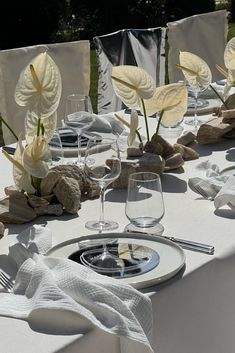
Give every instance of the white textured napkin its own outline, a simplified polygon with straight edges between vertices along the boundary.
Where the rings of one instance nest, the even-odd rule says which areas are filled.
[[[220,175],[220,171],[218,166],[208,161],[199,164],[197,167],[198,172],[201,176],[190,178],[188,181],[188,185],[193,191],[210,200],[214,200],[214,204],[216,209],[223,207],[224,205],[228,205],[230,208],[235,210],[235,175],[227,176],[229,175]],[[201,190],[202,194],[198,191]]]
[[[87,131],[96,132],[110,133],[117,134],[121,134],[124,129],[125,129],[123,124],[122,124],[115,118],[114,113],[110,113],[102,115],[93,114],[88,112],[78,112],[70,115],[74,115],[78,117],[83,123],[87,120],[90,124],[91,116],[94,118],[94,122],[92,124],[87,130]],[[72,126],[75,127],[75,125]]]
[[[120,337],[120,350],[125,353],[139,351],[148,353],[153,352],[150,344],[152,325],[152,308],[150,298],[128,285],[122,283],[118,280],[97,274],[91,270],[68,259],[41,255],[31,251],[35,249],[45,251],[45,246],[42,246],[43,236],[48,244],[50,233],[47,227],[34,226],[32,230],[26,231],[17,238],[22,242],[15,244],[9,249],[9,253],[20,267],[17,274],[14,287],[14,293],[1,295],[0,306],[0,314],[3,315],[27,320],[33,329],[42,329],[48,333],[69,334],[83,333],[91,329],[95,326],[104,331]]]

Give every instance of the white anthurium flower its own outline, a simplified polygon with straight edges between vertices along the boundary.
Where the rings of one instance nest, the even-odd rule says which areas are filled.
[[[230,39],[225,48],[224,55],[224,62],[227,69],[231,70],[235,70],[235,37],[231,38],[233,39]]]
[[[163,112],[161,120],[162,125],[167,127],[171,127],[176,126],[178,122],[182,120],[183,117],[187,110],[187,105],[188,93],[187,89],[185,85],[181,83],[174,83],[166,85],[156,88],[154,96],[150,99],[145,101],[145,107],[148,116],[152,115],[157,112]]]
[[[26,114],[25,123],[25,128],[26,140],[28,144],[32,143],[32,142],[34,138],[37,134],[38,122],[38,117],[32,112],[28,111]],[[42,119],[41,120],[41,124],[43,124],[44,132],[43,136],[48,142],[52,137],[56,128],[57,122],[57,112],[55,112],[50,116],[46,118]]]
[[[7,158],[13,163],[13,177],[15,184],[16,188],[20,191],[25,191],[30,194],[34,194],[35,190],[31,183],[31,177],[24,167],[23,166],[22,161],[22,157],[24,150],[21,139],[19,139],[14,156],[14,157],[10,155],[6,152],[3,149],[2,151]]]
[[[127,140],[128,145],[131,146],[135,140],[136,136],[136,132],[138,128],[138,124],[139,120],[138,116],[137,111],[132,109],[131,112],[130,129],[130,131]]]
[[[202,59],[198,56],[194,54],[189,52],[185,52],[181,51],[179,56],[180,62],[180,66],[179,66],[182,70],[185,77],[191,87],[199,92],[203,87],[204,89],[208,88],[212,81],[212,76],[211,71],[207,63]]]
[[[142,105],[141,99],[148,99],[152,97],[155,91],[155,87],[156,87],[154,79],[143,69],[135,66],[127,65],[123,65],[119,66],[112,67],[112,74],[111,76],[114,90],[116,94],[122,101],[126,106],[132,109],[140,109]]]
[[[50,153],[48,147],[48,145],[46,139],[42,136],[35,136],[33,140],[25,149],[23,155],[23,163],[24,167],[28,172],[30,174],[34,177],[39,178],[43,178],[47,176],[49,169],[47,161],[48,162],[50,158]]]
[[[15,91],[15,100],[18,105],[23,106],[27,106],[29,110],[33,112],[41,118],[45,118],[52,115],[57,110],[61,95],[62,87],[60,71],[55,63],[49,55],[45,52],[35,57],[29,65],[21,72]]]

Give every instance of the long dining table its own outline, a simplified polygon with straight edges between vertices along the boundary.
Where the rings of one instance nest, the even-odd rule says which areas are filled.
[[[235,347],[235,212],[226,207],[215,211],[214,202],[202,198],[188,187],[188,179],[197,175],[197,164],[209,160],[218,165],[221,170],[235,164],[235,140],[221,139],[221,141],[211,145],[196,145],[195,149],[200,153],[199,159],[186,161],[181,171],[172,171],[161,175],[165,212],[161,222],[165,227],[163,234],[213,245],[215,249],[214,255],[210,255],[194,251],[184,250],[186,257],[185,266],[173,277],[165,281],[140,290],[151,298],[153,311],[153,331],[152,346],[155,353],[196,353],[200,352],[213,353],[234,353]],[[5,353],[94,353],[119,353],[118,337],[109,335],[104,332],[95,329],[85,334],[66,335],[56,334],[50,334],[33,330],[26,321],[0,316],[0,352]],[[77,237],[95,233],[85,229],[85,222],[98,215],[99,199],[83,201],[81,208],[76,216],[65,214],[59,217],[47,216],[41,216],[36,221],[22,225],[6,224],[6,231],[4,236],[0,241],[0,268],[11,276],[12,271],[7,258],[9,246],[17,241],[15,236],[34,223],[46,223],[52,231],[53,237],[53,245]],[[125,212],[126,189],[107,189],[105,200],[105,215],[119,223],[118,232],[122,232],[128,222]],[[0,152],[0,196],[4,197],[4,187],[12,184],[12,165]],[[152,118],[150,123],[152,131],[156,125],[156,121]],[[202,116],[206,120],[212,116],[208,114]],[[141,123],[144,129],[144,120],[140,117]],[[172,138],[168,142],[175,142]]]

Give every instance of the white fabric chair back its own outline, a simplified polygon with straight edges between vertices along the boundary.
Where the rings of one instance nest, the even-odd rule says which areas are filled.
[[[210,68],[212,73],[213,81],[215,81],[223,78],[216,68],[216,63],[224,67],[224,51],[227,40],[228,27],[227,14],[226,10],[217,11],[196,15],[172,22],[168,22],[168,41],[169,45],[168,62],[168,68],[169,82],[176,82],[183,79],[182,71],[176,68],[176,64],[179,63],[179,51],[186,51],[191,52],[199,56],[206,61]]]
[[[165,28],[157,27],[158,28],[140,29],[124,29],[116,32],[101,36],[97,36],[93,38],[96,49],[97,59],[99,72],[98,89],[98,113],[102,114],[122,109],[124,106],[120,100],[115,94],[112,86],[111,77],[111,71],[113,66],[124,65],[134,65],[144,69],[156,80],[156,87],[165,83]]]
[[[24,133],[24,121],[26,109],[17,105],[14,99],[14,92],[20,73],[33,58],[40,53],[48,50],[48,52],[59,68],[62,78],[62,94],[59,106],[57,111],[58,117],[58,125],[61,125],[61,121],[64,117],[65,98],[72,93],[82,93],[88,96],[90,87],[90,42],[87,40],[80,41],[60,43],[41,45],[5,50],[0,51],[0,112],[7,122],[17,134]],[[16,141],[7,128],[3,124],[3,136],[5,145]]]

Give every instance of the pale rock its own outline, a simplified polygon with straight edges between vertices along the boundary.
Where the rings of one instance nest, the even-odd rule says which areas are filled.
[[[50,202],[45,199],[46,198],[35,196],[37,195],[28,195],[28,201],[30,205],[34,208],[39,207],[44,207],[48,205],[49,203]]]
[[[54,188],[56,184],[59,180],[61,176],[60,173],[51,169],[48,173],[46,177],[41,181],[40,189],[41,193],[42,196],[46,195],[50,195],[52,193],[53,189]]]
[[[5,195],[8,196],[18,192],[17,188],[13,185],[9,186],[8,186],[4,188]]]
[[[154,134],[151,139],[151,141],[146,143],[144,148],[145,152],[157,154],[165,158],[172,155],[174,153],[172,145],[161,136],[159,135]]]
[[[5,228],[4,224],[1,222],[0,223],[0,238],[4,236]]]
[[[194,142],[195,142],[196,138],[196,135],[194,134],[190,131],[188,131],[188,132],[184,134],[177,139],[177,143],[181,144],[186,146]]]
[[[223,122],[223,117],[217,117],[215,118],[210,120],[206,123],[201,125],[198,131],[197,136],[197,141],[198,143],[203,145],[216,143],[217,142],[229,132],[235,128],[235,119],[232,119],[233,122],[227,123]]]
[[[187,160],[191,160],[198,159],[200,155],[199,154],[199,153],[195,151],[195,150],[191,148],[178,143],[177,143],[173,145],[174,151],[176,153],[180,153],[182,155],[183,159],[187,161]]]
[[[135,157],[142,156],[143,154],[143,144],[141,144],[137,147],[138,146],[129,146],[127,149],[127,156],[130,157]]]
[[[59,203],[55,204],[50,204],[45,206],[37,207],[34,209],[36,213],[38,216],[41,215],[49,214],[53,215],[60,216],[63,214],[63,206]]]
[[[234,118],[235,120],[235,109],[230,109],[232,110],[223,110],[222,113],[222,119],[223,117],[222,121],[225,123],[230,123],[231,121],[231,123],[235,121]]]
[[[164,170],[165,164],[165,163],[164,159],[160,156],[156,154],[148,153],[144,153],[142,157],[136,158],[129,158],[121,161],[121,173],[119,177],[119,178],[112,182],[111,187],[115,188],[126,188],[128,184],[128,179],[130,174],[136,172],[153,172],[158,174],[162,174]]]
[[[53,190],[53,192],[58,200],[63,206],[66,211],[72,214],[76,214],[77,212],[81,207],[81,193],[80,188],[78,182],[74,179],[70,177],[62,176],[58,182]]]
[[[165,160],[165,171],[168,171],[176,169],[182,167],[184,163],[184,161],[181,154],[180,153],[176,153],[174,154]]]

